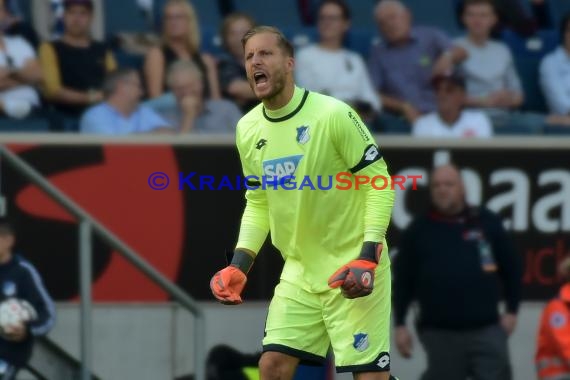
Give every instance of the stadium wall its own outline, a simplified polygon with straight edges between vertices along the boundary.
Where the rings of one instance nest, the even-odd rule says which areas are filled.
[[[207,136],[142,136],[117,139],[59,135],[3,135],[0,139],[119,236],[167,276],[208,307],[208,346],[224,341],[246,350],[257,349],[265,316],[265,304],[270,297],[282,264],[279,254],[267,243],[251,275],[245,295],[251,306],[229,312],[212,303],[208,285],[210,275],[225,264],[223,252],[235,243],[243,204],[243,190],[192,190],[186,185],[179,191],[178,173],[208,174],[218,179],[225,175],[232,178],[241,174],[232,136],[211,137]],[[567,162],[570,139],[505,137],[486,140],[437,141],[376,136],[393,175],[421,175],[416,191],[408,181],[406,191],[399,189],[390,232],[391,255],[396,255],[399,235],[415,214],[425,209],[430,168],[437,164],[453,161],[463,168],[470,203],[484,205],[500,213],[513,237],[525,268],[523,304],[520,325],[511,341],[516,380],[534,379],[532,360],[539,311],[545,301],[554,295],[560,282],[555,273],[556,263],[570,251],[570,169]],[[147,373],[157,360],[168,361],[167,368],[179,374],[191,366],[190,327],[172,332],[172,314],[162,309],[169,298],[99,241],[94,242],[94,298],[102,306],[94,318],[99,327],[96,366],[113,375],[107,378],[127,378],[120,371]],[[60,302],[60,321],[52,336],[73,351],[77,346],[76,312],[73,308],[78,295],[77,262],[77,223],[65,212],[1,161],[0,204],[18,225],[19,250],[38,266],[52,295]],[[418,355],[411,361],[402,361],[395,353],[394,366],[403,379],[415,379],[423,367],[423,355]],[[149,176],[161,171],[170,177],[170,187],[160,191],[149,188]],[[166,332],[188,346],[179,350],[165,350]],[[139,305],[130,312],[105,308],[109,303]],[[126,366],[129,357],[138,357],[136,364]],[[145,319],[138,324],[129,322],[139,317]],[[152,352],[164,354],[158,358]]]

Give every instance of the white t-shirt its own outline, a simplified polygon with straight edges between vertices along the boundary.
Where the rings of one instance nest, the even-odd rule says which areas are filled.
[[[356,100],[364,101],[370,104],[376,112],[381,110],[380,98],[374,89],[366,67],[363,60],[357,53],[342,49],[333,51],[324,49],[317,45],[310,45],[300,50],[296,55],[296,66],[295,77],[298,85],[309,90],[329,95],[344,101],[349,102]]]
[[[6,68],[10,65],[8,63],[10,59],[14,67],[18,69],[23,68],[28,60],[36,58],[36,55],[31,45],[21,37],[15,36],[2,36],[5,45],[4,50],[0,50],[0,67]],[[26,101],[33,105],[39,105],[39,96],[34,87],[26,85],[22,85],[4,91],[0,91],[0,102],[6,99],[10,99],[22,101]]]
[[[439,116],[437,112],[432,112],[417,119],[413,126],[412,135],[416,137],[428,137],[459,138],[470,137],[483,138],[492,137],[493,133],[492,123],[485,113],[478,111],[472,111],[464,110],[457,121],[452,125],[447,125]]]

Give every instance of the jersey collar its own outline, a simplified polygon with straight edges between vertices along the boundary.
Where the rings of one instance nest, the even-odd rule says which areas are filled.
[[[262,109],[264,118],[271,122],[279,122],[287,120],[291,118],[300,111],[304,104],[306,100],[309,93],[309,90],[304,90],[296,86],[295,87],[294,93],[288,104],[281,108],[276,110],[270,110],[263,107]]]

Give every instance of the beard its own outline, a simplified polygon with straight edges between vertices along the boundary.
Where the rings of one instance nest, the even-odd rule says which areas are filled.
[[[271,78],[272,85],[270,91],[267,93],[259,96],[255,88],[256,83],[254,79],[249,80],[252,89],[258,100],[266,100],[270,101],[282,93],[285,87],[286,79],[285,73],[283,71],[279,71],[272,74],[272,80]]]

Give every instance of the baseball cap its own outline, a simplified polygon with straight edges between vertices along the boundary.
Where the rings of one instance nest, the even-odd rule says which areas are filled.
[[[65,9],[66,8],[67,8],[74,5],[82,5],[90,9],[93,9],[93,1],[91,0],[64,0],[63,4]]]
[[[464,89],[466,88],[465,78],[460,72],[456,71],[452,71],[444,74],[439,74],[432,78],[431,83],[433,87],[437,87],[441,83],[445,81],[455,85]]]

